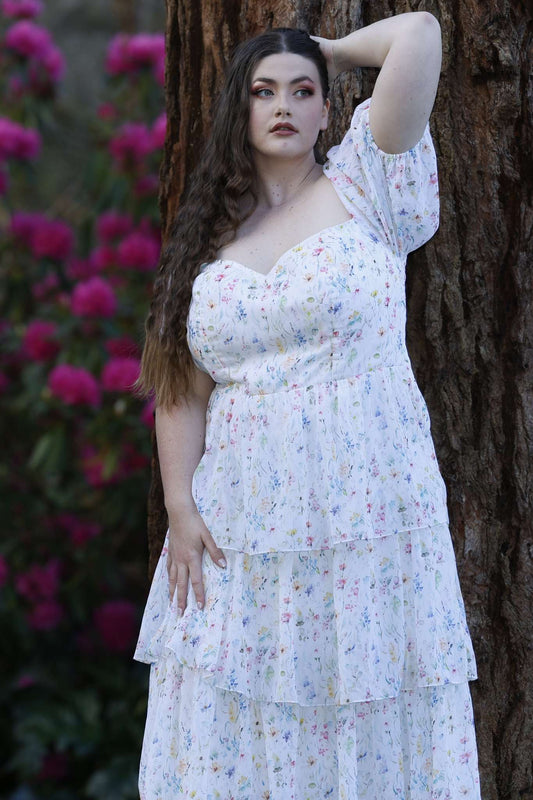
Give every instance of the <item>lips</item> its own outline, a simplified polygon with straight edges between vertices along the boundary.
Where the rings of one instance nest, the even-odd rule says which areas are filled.
[[[271,130],[271,132],[282,131],[286,131],[297,132],[297,130],[294,126],[289,123],[285,122],[286,123],[277,123]]]

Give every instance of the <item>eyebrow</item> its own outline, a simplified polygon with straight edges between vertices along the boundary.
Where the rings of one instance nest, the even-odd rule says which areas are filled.
[[[296,78],[290,81],[290,85],[292,85],[303,82],[308,81],[313,84],[316,83],[308,75],[304,75]],[[277,83],[274,79],[265,77],[257,77],[251,82],[255,83],[258,82],[262,82],[268,84],[275,84]]]

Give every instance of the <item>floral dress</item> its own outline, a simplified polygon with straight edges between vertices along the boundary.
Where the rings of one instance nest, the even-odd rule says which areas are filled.
[[[147,603],[135,657],[151,665],[148,714],[140,768],[141,800],[170,800],[178,797],[216,800],[480,800],[476,748],[468,681],[477,676],[449,531],[445,489],[435,456],[426,405],[416,384],[405,343],[405,262],[407,253],[428,241],[438,226],[438,189],[435,156],[428,127],[418,145],[403,154],[386,154],[376,146],[368,124],[368,100],[357,107],[343,142],[330,150],[324,170],[352,218],[314,234],[284,253],[265,275],[228,258],[205,264],[195,280],[188,318],[188,342],[194,361],[216,381],[207,409],[205,451],[193,477],[193,495],[201,516],[228,560],[224,571],[204,552],[205,608],[198,611],[191,589],[184,617],[177,617],[176,600],[169,604],[165,543]]]

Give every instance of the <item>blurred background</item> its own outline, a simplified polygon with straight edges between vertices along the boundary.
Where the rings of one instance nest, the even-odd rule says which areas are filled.
[[[0,392],[2,426],[0,576],[0,719],[0,798],[15,800],[102,798],[116,800],[137,797],[137,772],[146,708],[148,668],[131,660],[147,590],[146,500],[150,475],[152,403],[131,391],[138,374],[143,325],[159,251],[158,177],[166,129],[164,109],[164,4],[157,0],[118,1],[94,0],[0,0],[0,337],[1,341]]]

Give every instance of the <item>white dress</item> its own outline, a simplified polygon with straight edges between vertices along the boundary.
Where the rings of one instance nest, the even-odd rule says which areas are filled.
[[[405,261],[407,253],[428,241],[438,226],[438,190],[435,156],[428,128],[414,149],[394,156],[380,151],[369,132],[368,101],[358,106],[343,142],[330,150],[324,170],[352,218],[309,237],[282,255],[265,276],[231,259],[205,264],[194,283],[188,321],[189,345],[196,363],[217,381],[208,405],[205,452],[193,478],[193,496],[208,528],[228,559],[223,571],[204,553],[205,609],[197,610],[191,590],[185,615],[180,620],[168,599],[165,544],[148,599],[135,658],[151,664],[149,704],[140,773],[141,800],[170,800],[179,797],[209,800],[480,800],[476,748],[468,680],[477,677],[448,526],[445,489],[435,457],[426,406],[415,381],[405,344]]]

